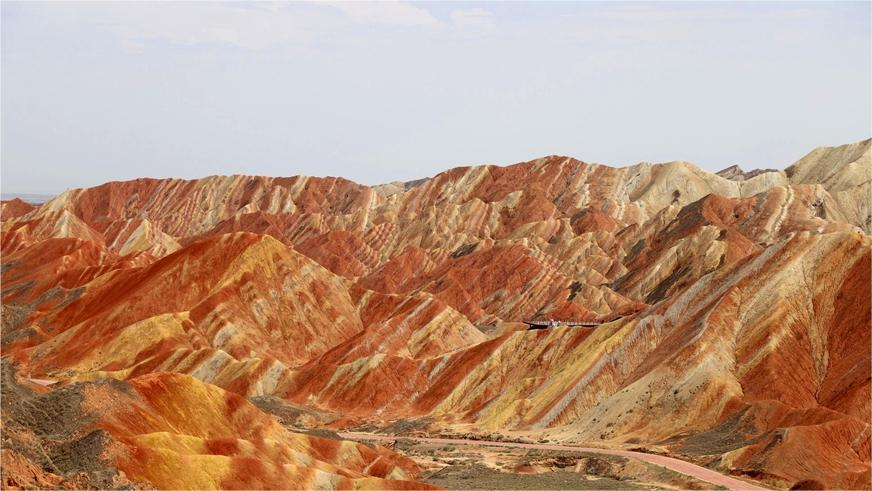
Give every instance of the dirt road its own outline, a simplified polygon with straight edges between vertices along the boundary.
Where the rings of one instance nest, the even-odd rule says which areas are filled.
[[[339,434],[342,438],[356,440],[385,441],[393,441],[401,438],[426,443],[484,446],[493,446],[565,451],[579,451],[619,456],[637,459],[646,462],[664,467],[677,472],[703,480],[717,486],[722,486],[731,490],[754,491],[767,489],[717,472],[694,464],[670,457],[633,451],[595,448],[552,444],[535,444],[457,439],[394,436],[363,433],[350,432]]]
[[[57,381],[55,380],[48,379],[30,378],[26,378],[29,382],[44,386],[49,386],[57,383]]]

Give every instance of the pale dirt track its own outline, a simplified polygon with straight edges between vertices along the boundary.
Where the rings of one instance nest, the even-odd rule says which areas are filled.
[[[47,379],[31,378],[26,379],[30,382],[40,385],[45,386],[49,386],[57,383],[57,381],[55,380]]]
[[[633,451],[550,444],[536,444],[458,439],[411,437],[369,434],[363,433],[347,432],[349,433],[338,433],[340,437],[347,439],[381,441],[393,441],[399,439],[406,439],[426,443],[525,448],[546,450],[569,451],[579,451],[633,458],[646,462],[664,467],[679,473],[697,478],[717,486],[722,486],[732,490],[751,490],[755,491],[767,489],[717,472],[694,464],[670,457]]]

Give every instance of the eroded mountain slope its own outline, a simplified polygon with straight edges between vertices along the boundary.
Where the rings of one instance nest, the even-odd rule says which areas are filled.
[[[154,373],[123,382],[108,378],[95,383],[79,383],[41,394],[24,387],[16,377],[14,365],[3,362],[3,487],[45,487],[122,488],[152,486],[161,489],[305,489],[309,488],[380,489],[420,489],[425,486],[409,481],[420,475],[416,464],[384,448],[290,432],[241,397],[182,374]]]
[[[507,167],[482,166],[453,169],[420,182],[369,187],[338,178],[211,177],[194,181],[144,179],[67,192],[36,208],[4,203],[2,238],[3,350],[35,376],[87,383],[113,377],[137,387],[149,380],[198,385],[186,391],[280,397],[298,406],[345,415],[333,425],[378,424],[419,417],[434,429],[529,432],[581,443],[654,446],[783,486],[813,478],[835,487],[862,488],[869,484],[870,311],[869,162],[870,141],[814,151],[785,171],[711,174],[685,162],[614,168],[553,156]],[[149,451],[187,455],[207,444],[175,436],[147,437]],[[600,320],[600,327],[525,331],[520,321],[530,319]],[[139,429],[120,425],[115,437],[139,439]],[[324,486],[364,485],[360,477],[324,482]],[[196,484],[211,488],[229,482],[211,475]],[[284,478],[312,482],[299,468]],[[168,389],[165,404],[188,400]],[[163,480],[149,468],[137,480]],[[239,481],[245,485],[273,487],[274,481]],[[251,480],[272,473],[261,466],[252,471]],[[277,463],[288,456],[279,450],[268,457]]]

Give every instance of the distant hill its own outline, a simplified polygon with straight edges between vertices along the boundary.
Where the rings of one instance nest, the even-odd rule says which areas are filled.
[[[56,195],[44,194],[14,193],[0,193],[0,200],[6,201],[18,198],[26,202],[33,204],[41,204],[46,202],[53,198]]]

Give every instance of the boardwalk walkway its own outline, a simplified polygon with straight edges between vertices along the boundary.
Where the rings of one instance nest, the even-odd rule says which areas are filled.
[[[563,326],[572,327],[596,327],[605,323],[606,322],[592,321],[569,321],[547,320],[541,321],[523,321],[523,323],[529,325],[528,330],[553,328]]]

